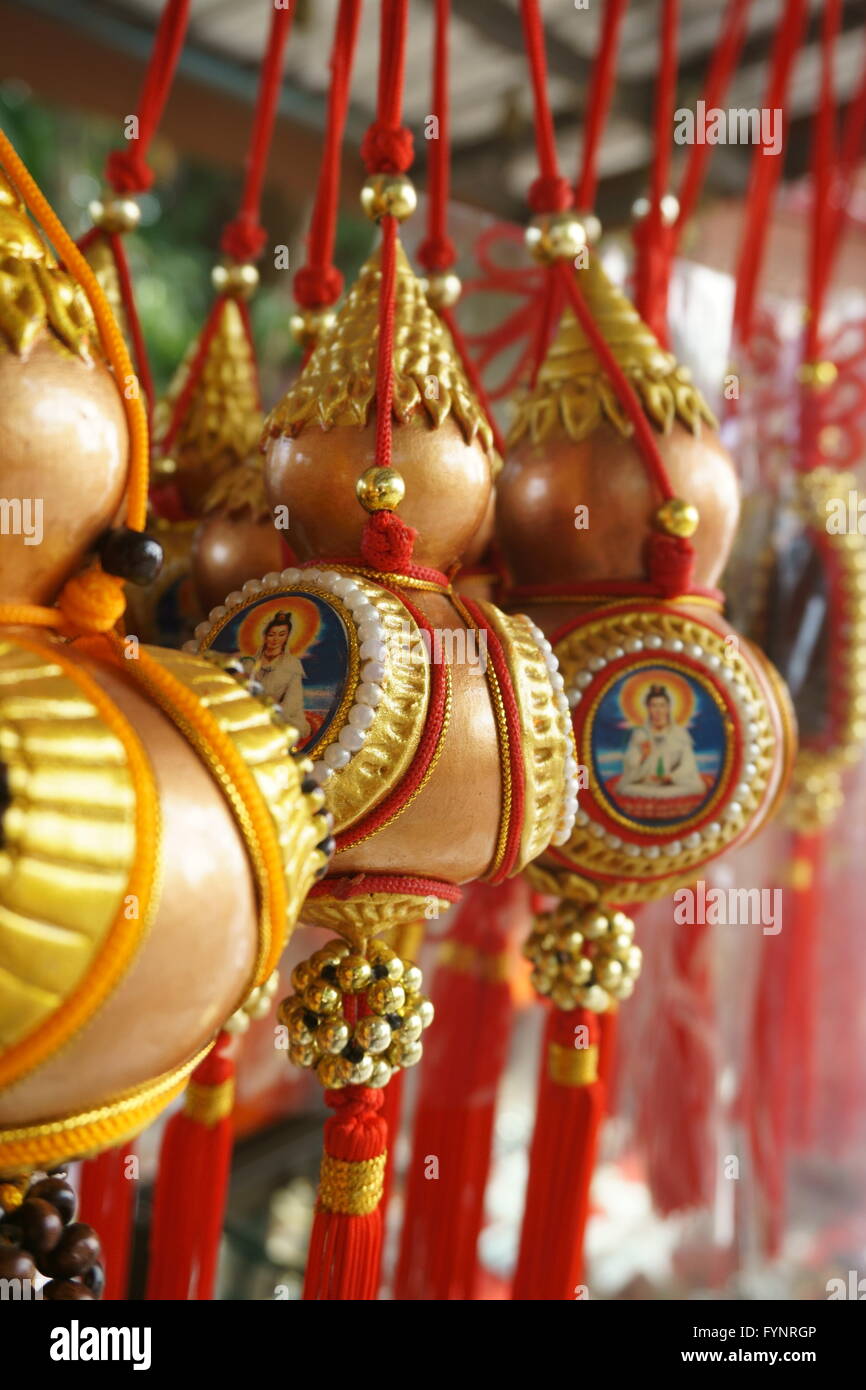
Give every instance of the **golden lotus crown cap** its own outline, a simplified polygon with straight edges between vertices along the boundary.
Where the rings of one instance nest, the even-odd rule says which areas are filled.
[[[221,511],[233,518],[246,517],[255,521],[261,521],[272,515],[266,498],[261,454],[257,451],[245,460],[236,462],[220,474],[208,491],[202,505],[202,516]]]
[[[609,279],[598,255],[591,253],[586,266],[578,271],[578,283],[594,319],[618,363],[637,392],[647,416],[666,434],[678,419],[697,434],[703,422],[715,427],[717,423],[687,370],[661,345],[626,296]],[[567,305],[533,387],[518,398],[508,440],[512,445],[527,433],[536,443],[563,429],[576,443],[588,436],[606,419],[626,437],[632,434],[631,422],[585,333]]]
[[[175,476],[188,509],[198,513],[211,484],[228,469],[247,460],[257,449],[262,423],[257,367],[240,308],[234,297],[224,299],[218,323],[212,335],[194,387],[169,448],[176,465]],[[164,438],[171,422],[175,404],[183,392],[199,348],[199,338],[192,343],[163,400],[158,403],[154,418],[154,435],[158,441]]]
[[[380,257],[378,250],[366,262],[331,328],[321,339],[296,382],[270,414],[265,425],[266,436],[297,435],[306,427],[366,426],[375,400],[381,278]],[[492,430],[468,380],[449,330],[428,303],[422,286],[398,242],[397,251],[393,365],[394,369],[393,415],[402,424],[416,417],[425,417],[436,428],[452,414],[468,442],[477,439],[496,465],[499,457],[494,454]]]
[[[87,359],[98,346],[98,336],[89,303],[83,289],[66,271],[61,269],[24,207],[14,187],[0,167],[0,350],[8,350],[20,357],[27,355],[42,334],[49,331],[66,348]]]

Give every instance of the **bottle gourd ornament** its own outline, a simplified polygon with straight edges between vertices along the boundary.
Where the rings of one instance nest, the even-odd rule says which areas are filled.
[[[5,141],[0,153],[9,174],[0,184],[0,400],[0,467],[4,495],[43,498],[41,544],[28,547],[20,535],[5,536],[0,557],[6,600],[0,610],[0,754],[4,787],[0,855],[0,1185],[10,1219],[0,1230],[1,1271],[27,1262],[30,1224],[25,1175],[117,1144],[143,1129],[180,1090],[226,1020],[269,980],[307,889],[328,862],[322,792],[301,784],[310,766],[290,756],[295,734],[229,676],[199,658],[124,642],[111,631],[123,614],[122,579],[151,580],[160,556],[140,529],[146,488],[146,427],[140,401],[123,403],[117,385],[130,367],[120,336],[90,271]],[[42,1271],[62,1280],[74,1273],[75,1258],[62,1254],[72,1239],[53,1232]],[[60,269],[24,208],[24,197],[67,267]],[[128,528],[106,530],[128,488]]]
[[[195,634],[202,649],[229,655],[302,727],[301,749],[310,759],[334,820],[335,852],[332,871],[309,894],[303,920],[335,929],[340,937],[294,971],[295,994],[281,1008],[293,1061],[316,1069],[339,1116],[329,1123],[307,1297],[369,1297],[376,1284],[385,1147],[380,1092],[394,1071],[420,1059],[420,1034],[431,1016],[417,969],[376,939],[386,930],[435,915],[459,897],[459,884],[478,879],[499,883],[538,856],[554,837],[567,840],[576,806],[576,769],[567,708],[554,660],[530,621],[457,596],[448,576],[487,514],[496,462],[490,428],[474,397],[448,332],[431,308],[397,241],[395,217],[376,208],[383,185],[407,207],[412,185],[402,176],[373,175],[365,188],[365,204],[383,224],[383,249],[369,258],[330,330],[322,334],[302,374],[266,422],[266,482],[272,506],[286,505],[299,566],[252,581],[224,600]],[[329,1221],[374,1223],[363,1279],[337,1269],[339,1256],[322,1253]],[[387,433],[388,463],[382,464],[382,429]]]

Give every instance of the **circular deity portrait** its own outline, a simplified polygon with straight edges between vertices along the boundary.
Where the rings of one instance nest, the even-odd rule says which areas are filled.
[[[598,700],[589,741],[592,774],[609,814],[640,825],[671,827],[691,821],[711,803],[725,763],[728,740],[724,719],[717,701],[696,676],[666,664],[652,665],[615,677]]]

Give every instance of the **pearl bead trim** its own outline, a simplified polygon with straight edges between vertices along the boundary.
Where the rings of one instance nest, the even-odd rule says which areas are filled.
[[[557,711],[560,732],[566,745],[564,794],[551,843],[558,846],[567,843],[571,836],[578,813],[578,765],[570,709],[558,660],[551,644],[539,627],[528,618],[526,619],[543,658],[553,690],[554,701]]]

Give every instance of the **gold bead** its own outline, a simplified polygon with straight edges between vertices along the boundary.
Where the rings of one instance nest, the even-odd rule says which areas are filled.
[[[385,1018],[374,1015],[370,1015],[359,1019],[355,1026],[354,1038],[358,1045],[374,1055],[383,1052],[390,1046],[392,1039],[392,1028]]]
[[[373,1088],[381,1088],[388,1084],[393,1073],[393,1066],[384,1058],[378,1057],[373,1060],[373,1069],[370,1077],[367,1082],[367,1085]]]
[[[625,972],[622,963],[615,959],[607,959],[599,962],[596,968],[596,976],[598,984],[608,991],[615,989],[621,982]]]
[[[642,966],[642,949],[636,946],[631,946],[625,955],[624,964],[626,970],[632,977],[636,977],[640,973]]]
[[[332,1014],[337,1012],[341,1005],[342,999],[339,989],[327,982],[314,980],[304,991],[303,997],[304,1003],[310,1010],[318,1014]]]
[[[330,944],[317,950],[309,959],[309,963],[312,969],[314,977],[320,974],[325,969],[330,966],[336,967],[340,961],[340,955]]]
[[[595,941],[606,935],[609,929],[609,919],[604,913],[599,912],[585,918],[581,924],[581,929],[586,939],[590,941]]]
[[[301,961],[293,969],[291,975],[291,983],[294,989],[300,994],[312,983],[315,977],[315,971],[311,969],[310,965],[308,961]]]
[[[373,1013],[380,1014],[386,1014],[398,1012],[405,1004],[405,992],[402,986],[386,980],[377,980],[370,986],[366,996],[368,1006]]]
[[[174,458],[169,455],[164,455],[157,458],[153,463],[151,467],[151,474],[154,481],[158,480],[162,481],[170,479],[176,475],[178,467],[177,462]]]
[[[319,1055],[317,1051],[312,1045],[292,1044],[289,1049],[289,1058],[292,1063],[303,1068],[309,1068],[313,1067],[318,1059]]]
[[[358,1061],[351,1063],[347,1078],[347,1084],[354,1085],[365,1085],[373,1073],[374,1065],[374,1060],[370,1055],[366,1055]]]
[[[587,211],[580,211],[578,214],[583,225],[588,245],[595,245],[600,241],[602,232],[602,225],[599,219],[595,213]]]
[[[134,231],[140,223],[141,213],[140,207],[134,199],[121,197],[108,197],[103,200],[93,200],[89,206],[89,212],[95,226],[109,233],[118,234]]]
[[[419,1041],[403,1042],[398,1034],[388,1053],[387,1060],[403,1068],[407,1068],[417,1064],[423,1055],[423,1044]]]
[[[573,259],[587,246],[587,235],[583,224],[574,212],[565,211],[540,214],[534,217],[526,229],[525,240],[527,248],[535,260],[546,263],[559,259]]]
[[[352,1065],[345,1057],[337,1055],[328,1055],[319,1062],[317,1069],[317,1074],[321,1082],[326,1089],[339,1089],[346,1085],[352,1070]]]
[[[347,1022],[342,1018],[325,1019],[315,1030],[315,1044],[320,1054],[339,1054],[348,1045],[351,1035],[351,1031]]]
[[[303,1014],[297,1013],[286,1024],[290,1046],[312,1046],[314,1039],[314,1033],[307,1025],[304,1020]]]
[[[584,942],[584,937],[582,932],[576,929],[572,929],[561,935],[559,944],[560,948],[576,956],[580,954],[583,948]]]
[[[418,966],[413,963],[409,963],[405,968],[402,981],[403,986],[407,993],[417,993],[421,988],[423,984],[423,977],[422,972]]]
[[[575,1007],[576,995],[574,988],[564,980],[558,980],[550,992],[550,997],[555,1006],[567,1012]]]
[[[593,963],[587,956],[581,956],[576,960],[563,966],[561,972],[563,979],[573,985],[584,985],[591,979],[593,972]]]
[[[836,364],[828,360],[800,364],[797,373],[798,381],[819,390],[831,386],[838,378],[838,369]]]
[[[215,265],[211,273],[212,284],[217,293],[235,296],[244,299],[249,298],[258,286],[260,278],[257,267],[250,263],[225,262]]]
[[[610,997],[606,990],[596,983],[578,991],[577,1002],[583,1007],[592,1012],[599,1013],[605,1012],[610,1004]]]
[[[462,290],[462,283],[459,277],[452,271],[433,272],[422,280],[422,288],[429,304],[436,311],[456,305],[459,300]]]
[[[700,517],[697,507],[681,498],[671,498],[662,504],[656,512],[656,520],[661,529],[673,536],[684,538],[692,536],[699,526]]]
[[[356,496],[365,510],[371,513],[383,510],[394,511],[405,497],[405,483],[401,474],[391,467],[374,467],[366,470],[356,481]]]
[[[421,1018],[422,1022],[422,1026],[425,1030],[432,1024],[434,1017],[434,1007],[431,1001],[426,998],[422,998],[416,1005],[415,1010]]]
[[[377,222],[386,216],[393,216],[400,222],[407,220],[415,211],[417,204],[417,195],[411,179],[405,174],[374,173],[367,178],[361,190],[361,202],[363,210],[372,221]]]
[[[345,993],[357,993],[367,988],[372,979],[372,967],[365,957],[360,955],[350,954],[341,961],[337,968],[337,981],[340,989]]]
[[[424,1026],[422,1022],[420,1014],[415,1010],[404,1015],[402,1024],[399,1033],[404,1042],[408,1040],[414,1042],[420,1037]]]
[[[321,339],[330,332],[336,321],[336,313],[330,308],[302,309],[291,316],[289,326],[292,339],[305,350],[316,346]]]

